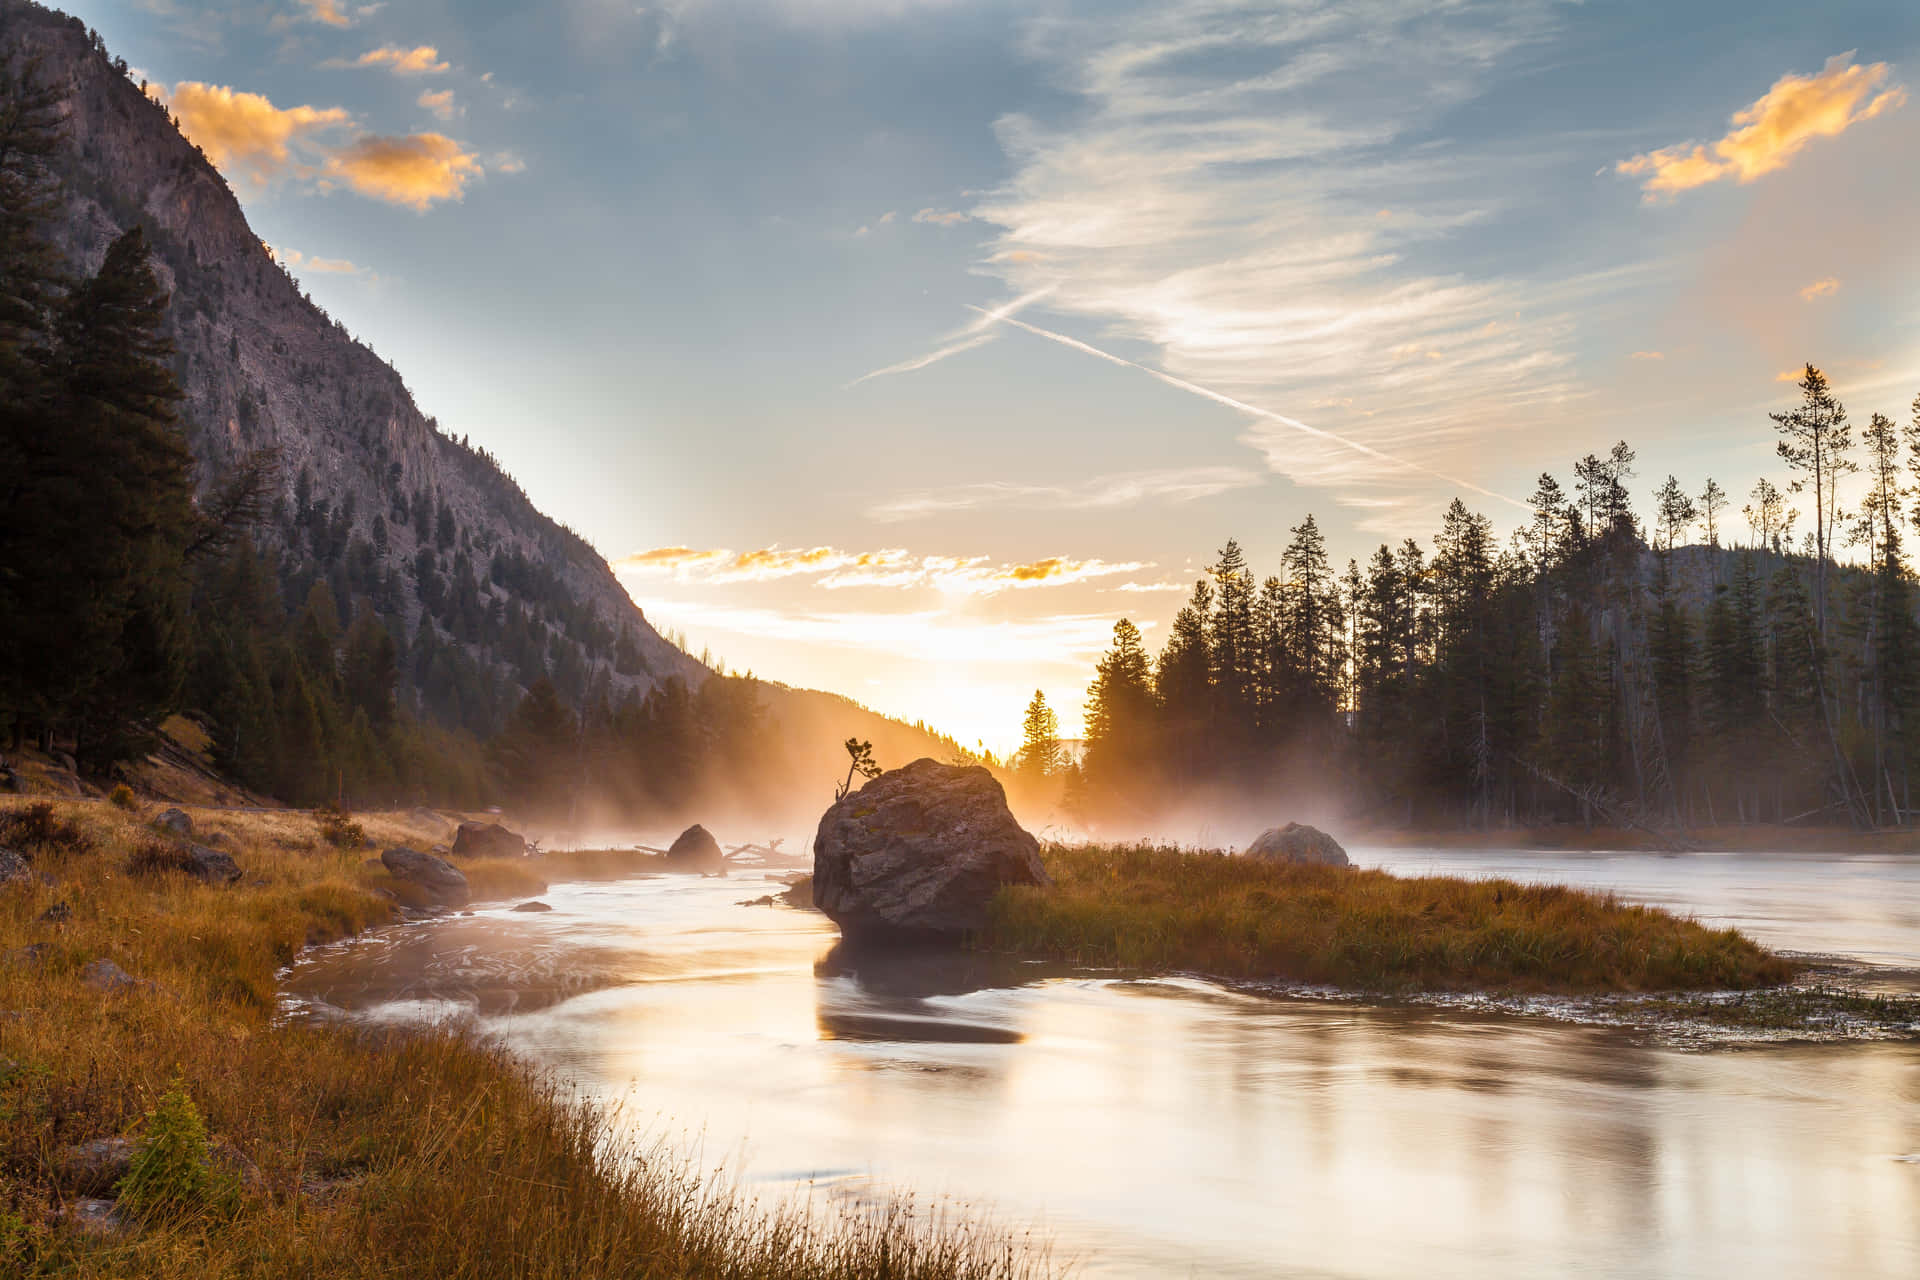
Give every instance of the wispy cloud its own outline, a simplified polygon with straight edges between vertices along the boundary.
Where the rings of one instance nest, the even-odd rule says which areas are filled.
[[[824,546],[804,549],[771,547],[745,552],[677,546],[651,549],[615,562],[615,572],[636,577],[668,577],[681,582],[739,583],[798,577],[812,578],[817,586],[827,589],[918,587],[951,594],[990,595],[1006,591],[1066,585],[1133,573],[1152,566],[1141,562],[1114,562],[1058,556],[1017,563],[998,562],[986,556],[914,555],[900,548],[858,553]]]
[[[865,237],[871,234],[875,229],[892,223],[897,217],[896,211],[887,211],[869,224],[864,224],[858,227],[853,234],[857,237]]]
[[[1730,131],[1710,145],[1683,143],[1636,155],[1617,164],[1618,173],[1641,177],[1648,201],[1722,180],[1748,183],[1786,166],[1808,143],[1820,138],[1837,136],[1851,127],[1902,105],[1907,99],[1902,86],[1884,87],[1891,71],[1887,63],[1858,65],[1852,51],[1830,58],[1820,74],[1782,76],[1760,99],[1732,115]]]
[[[1335,490],[1343,501],[1384,492],[1402,506],[1375,507],[1377,521],[1426,502],[1499,432],[1531,427],[1587,394],[1574,373],[1571,341],[1576,310],[1603,282],[1444,272],[1444,241],[1526,197],[1536,174],[1562,162],[1454,136],[1432,143],[1434,122],[1489,88],[1505,64],[1526,59],[1554,33],[1563,10],[1546,0],[1402,7],[1301,0],[1279,11],[1259,0],[1172,0],[1125,14],[1052,15],[1032,25],[1028,50],[1078,102],[1055,120],[1008,114],[996,126],[1014,171],[1004,186],[967,212],[1001,230],[981,267],[1020,292],[1050,286],[1049,312],[1091,320],[1101,342],[1080,347],[1105,359],[1121,343],[1145,343],[1159,359],[1127,362],[1252,417],[1242,436],[1278,473]],[[1311,405],[1341,397],[1357,402],[1314,427],[1259,405]]]
[[[350,26],[351,19],[345,8],[336,0],[299,0],[301,7],[310,21],[338,27]]]
[[[409,49],[395,46],[383,46],[366,52],[350,63],[335,60],[325,65],[338,67],[348,65],[361,68],[384,68],[396,75],[440,74],[450,70],[450,63],[441,59],[435,46],[421,45]]]
[[[999,320],[1013,315],[1045,297],[1052,289],[1048,287],[1027,292],[997,307],[988,309],[972,308],[977,313],[965,326],[944,336],[939,346],[926,353],[870,371],[843,385],[843,390],[880,377],[920,370],[953,356],[991,342],[996,336],[991,327]]]
[[[1012,482],[984,482],[909,492],[871,508],[868,514],[877,521],[894,522],[951,512],[1003,507],[1055,510],[1117,509],[1149,502],[1188,502],[1263,483],[1263,476],[1249,469],[1227,466],[1209,466],[1105,474],[1074,485],[1042,485]]]
[[[1839,291],[1841,283],[1837,278],[1829,276],[1813,282],[1799,291],[1799,295],[1803,301],[1811,302],[1817,299],[1834,295]]]
[[[374,279],[374,273],[346,259],[309,256],[297,249],[270,247],[268,252],[293,271],[303,272],[357,276]]]
[[[954,226],[972,220],[972,216],[964,212],[951,210],[945,211],[932,208],[922,208],[913,215],[912,222],[945,226]]]

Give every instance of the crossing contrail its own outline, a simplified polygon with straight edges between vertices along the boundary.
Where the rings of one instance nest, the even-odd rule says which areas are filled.
[[[843,391],[872,379],[895,374],[917,371],[947,358],[990,342],[994,336],[989,330],[997,322],[1008,318],[1053,291],[1050,285],[1020,296],[995,308],[971,307],[979,315],[959,332],[949,336],[955,340],[928,353],[871,371],[845,384]]]
[[[1527,511],[1527,504],[1454,475],[1379,450],[1365,444],[1153,368],[1103,350],[1069,336],[1015,318],[1009,311],[993,311],[968,304],[988,324],[1007,324],[1119,366],[1139,371],[1178,389],[1343,448],[1373,460],[1436,478],[1483,496]]]

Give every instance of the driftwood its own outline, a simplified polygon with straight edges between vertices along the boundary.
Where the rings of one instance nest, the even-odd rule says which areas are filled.
[[[1610,825],[1635,829],[1649,836],[1671,852],[1694,852],[1703,847],[1680,833],[1656,827],[1636,814],[1632,805],[1614,802],[1607,789],[1597,784],[1576,787],[1531,761],[1515,755],[1514,760],[1534,776],[1583,803]]]

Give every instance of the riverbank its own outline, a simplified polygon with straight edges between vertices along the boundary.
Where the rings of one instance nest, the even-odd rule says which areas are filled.
[[[431,1029],[381,1033],[281,1019],[275,976],[301,949],[393,920],[398,910],[365,862],[372,849],[331,844],[311,814],[198,811],[193,838],[231,856],[242,877],[228,888],[134,867],[167,865],[148,814],[97,802],[64,801],[0,806],[0,842],[27,863],[0,891],[0,1273],[186,1278],[302,1274],[553,1277],[1014,1277],[1044,1271],[1044,1261],[986,1233],[896,1204],[828,1219],[797,1213],[765,1215],[661,1153],[623,1155],[609,1117],[495,1049]],[[532,869],[520,864],[464,864],[476,892],[524,893]],[[427,843],[409,814],[358,818],[374,843]]]
[[[1528,849],[1544,851],[1672,851],[1677,844],[1703,852],[1768,852],[1920,854],[1920,828],[1862,831],[1849,827],[1760,824],[1695,827],[1673,837],[1633,828],[1563,824],[1543,826],[1502,828],[1412,828],[1359,826],[1342,832],[1354,844],[1397,848],[1422,847],[1453,849]]]
[[[1752,989],[1787,984],[1801,967],[1729,929],[1715,930],[1655,908],[1621,903],[1608,894],[1504,880],[1393,876],[1379,871],[1270,863],[1171,848],[1051,845],[1042,856],[1054,886],[1002,890],[979,947],[1079,965],[1143,973],[1190,972],[1229,981],[1292,982],[1367,992],[1490,990],[1571,994]]]

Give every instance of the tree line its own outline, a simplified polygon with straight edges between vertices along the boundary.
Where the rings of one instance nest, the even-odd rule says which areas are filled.
[[[1788,485],[1760,478],[1743,508],[1747,536],[1731,536],[1728,493],[1712,478],[1694,495],[1669,476],[1635,509],[1636,454],[1625,442],[1574,463],[1571,488],[1543,473],[1529,502],[1531,517],[1502,545],[1489,519],[1454,499],[1427,547],[1410,538],[1336,569],[1312,514],[1291,529],[1277,574],[1259,578],[1230,540],[1177,613],[1157,656],[1131,621],[1120,620],[1087,695],[1085,759],[1078,765],[1048,758],[1047,731],[1029,708],[1028,739],[1065,783],[1067,805],[1093,820],[1150,821],[1196,792],[1331,789],[1375,819],[1413,824],[1488,826],[1564,821],[1671,828],[1739,822],[1838,821],[1866,827],[1911,823],[1920,746],[1920,651],[1913,574],[1903,551],[1909,520],[1920,522],[1920,398],[1904,427],[1878,412],[1858,435],[1823,372],[1806,365],[1795,406],[1772,415]]]

